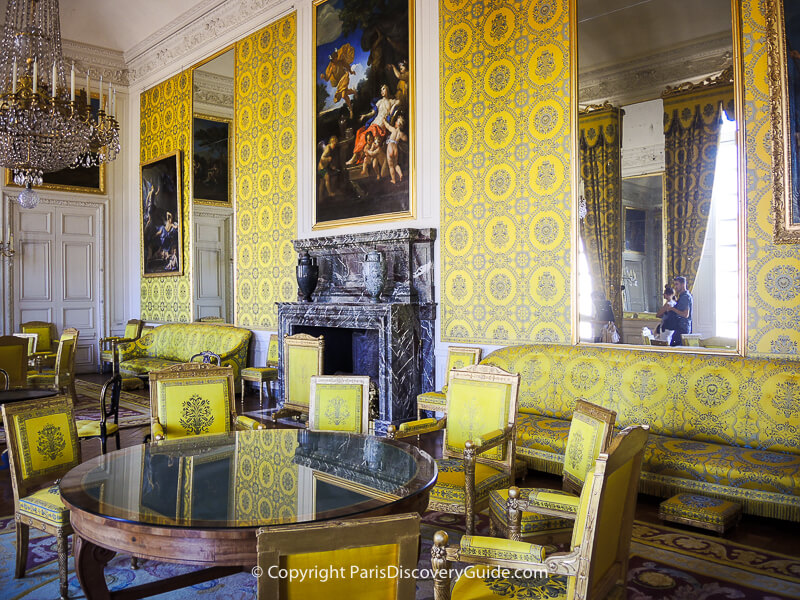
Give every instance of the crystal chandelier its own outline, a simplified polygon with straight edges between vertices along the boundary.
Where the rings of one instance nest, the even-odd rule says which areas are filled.
[[[104,99],[102,76],[98,87],[100,103],[96,110],[91,105],[91,80],[86,72],[86,88],[76,95],[74,64],[67,79],[62,54],[58,0],[9,0],[0,56],[0,166],[11,169],[15,183],[25,188],[17,200],[22,207],[31,208],[38,204],[38,195],[31,187],[41,185],[43,173],[69,168],[94,166],[114,160],[120,149],[118,124],[115,118],[115,91],[110,85]]]

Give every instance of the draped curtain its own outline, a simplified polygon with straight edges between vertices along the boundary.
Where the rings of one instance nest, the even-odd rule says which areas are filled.
[[[718,143],[723,110],[733,119],[733,87],[729,84],[719,84],[700,89],[671,94],[663,99],[664,105],[666,215],[666,256],[668,277],[685,276],[689,287],[693,286],[704,245],[714,181]]]
[[[621,201],[621,109],[610,107],[579,115],[580,135],[579,139],[580,163],[587,213],[581,221],[581,232],[592,276],[592,291],[601,292],[612,304],[617,323],[621,325],[622,311],[621,280],[622,276]]]

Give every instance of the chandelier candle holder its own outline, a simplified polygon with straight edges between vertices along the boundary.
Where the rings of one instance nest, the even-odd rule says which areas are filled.
[[[24,188],[17,201],[24,209],[38,205],[38,195],[32,188],[43,184],[43,174],[67,168],[90,167],[115,160],[120,150],[119,125],[115,118],[115,90],[109,85],[108,93],[109,109],[107,113],[103,95],[102,76],[98,88],[100,103],[96,111],[91,108],[91,81],[88,68],[86,74],[86,89],[76,94],[74,63],[70,70],[68,87],[62,53],[58,0],[9,0],[0,55],[0,165],[13,171],[13,181]]]
[[[11,232],[10,228],[9,228],[6,241],[0,240],[0,256],[6,259],[11,259],[15,254],[15,250],[13,244],[13,235]]]

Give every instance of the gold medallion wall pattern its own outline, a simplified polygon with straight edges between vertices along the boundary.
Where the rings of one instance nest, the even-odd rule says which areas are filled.
[[[237,279],[236,284],[236,323],[247,328],[278,329],[275,302],[296,300],[296,283],[294,275],[295,253],[291,242],[297,232],[297,162],[296,115],[297,97],[296,14],[292,13],[236,44],[235,106]]]
[[[143,92],[140,99],[140,162],[145,162],[179,149],[182,153],[182,182],[183,272],[181,276],[141,278],[141,319],[148,321],[189,323],[192,319],[192,299],[191,286],[192,264],[190,247],[192,226],[190,219],[191,209],[189,190],[190,153],[192,117],[191,75],[185,71]],[[141,209],[141,194],[137,201]]]
[[[440,3],[441,183],[441,242],[443,282],[441,336],[443,341],[505,345],[532,342],[570,342],[570,149],[568,0],[531,0],[506,4],[447,0]]]

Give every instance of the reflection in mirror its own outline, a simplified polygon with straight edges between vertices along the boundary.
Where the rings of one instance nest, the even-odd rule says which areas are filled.
[[[193,286],[195,319],[232,322],[233,302],[233,216],[232,199],[233,163],[234,63],[235,51],[231,49],[193,69],[193,146],[191,188],[193,200]]]
[[[701,346],[736,350],[739,323],[739,204],[733,73],[734,56],[732,0],[648,0],[577,0],[578,110],[577,167],[579,171],[579,205],[578,286],[581,342],[644,344],[665,346]]]

